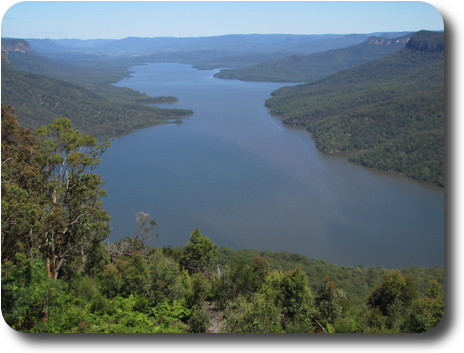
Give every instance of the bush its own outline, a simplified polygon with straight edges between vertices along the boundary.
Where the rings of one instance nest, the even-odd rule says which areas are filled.
[[[211,315],[204,310],[202,310],[200,306],[196,306],[193,310],[190,318],[188,322],[189,326],[189,332],[194,333],[205,333],[207,330],[211,325]]]

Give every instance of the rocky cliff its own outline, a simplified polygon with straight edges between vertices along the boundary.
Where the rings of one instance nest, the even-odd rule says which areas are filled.
[[[8,39],[2,38],[1,45],[1,50],[6,52],[10,51],[14,51],[24,53],[30,53],[31,49],[29,45],[25,40],[19,39]]]
[[[402,43],[408,43],[410,39],[410,37],[409,36],[405,37],[392,39],[388,38],[378,37],[373,36],[368,38],[368,44],[371,45],[386,45]]]

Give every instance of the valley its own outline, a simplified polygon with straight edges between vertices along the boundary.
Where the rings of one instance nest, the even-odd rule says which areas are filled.
[[[334,333],[427,332],[440,323],[444,310],[445,262],[445,186],[444,43],[443,32],[421,31],[309,35],[268,34],[108,39],[2,39],[2,312],[6,322],[19,332],[128,333],[285,333]]]

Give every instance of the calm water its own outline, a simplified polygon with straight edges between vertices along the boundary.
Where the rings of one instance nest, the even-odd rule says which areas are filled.
[[[151,64],[135,67],[133,76],[118,83],[153,96],[170,95],[178,97],[180,102],[163,106],[191,109],[196,113],[181,125],[172,124],[144,129],[115,140],[103,157],[103,162],[98,171],[103,175],[109,196],[104,199],[105,207],[113,219],[111,241],[131,235],[135,228],[135,214],[139,211],[147,212],[157,221],[160,237],[152,244],[178,246],[186,244],[192,229],[198,227],[219,246],[295,252],[342,265],[381,265],[386,267],[444,265],[444,196],[442,191],[396,177],[372,172],[339,158],[321,155],[306,132],[283,127],[279,121],[268,114],[263,102],[282,84],[254,83],[216,79],[212,77],[214,71],[200,71],[183,64]]]

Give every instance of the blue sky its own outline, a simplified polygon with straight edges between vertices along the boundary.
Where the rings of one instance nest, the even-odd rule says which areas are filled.
[[[162,2],[155,1],[125,2],[114,1],[86,2],[54,1],[30,1],[18,3],[11,2],[3,17],[2,24],[2,37],[31,38],[77,38],[82,39],[105,38],[117,39],[132,36],[144,37],[167,36],[187,37],[247,33],[283,33],[306,34],[337,33],[365,33],[389,31],[443,30],[443,22],[439,12],[432,6],[423,2],[414,2],[398,1],[393,2],[371,1],[366,2],[298,1],[294,2],[282,1],[258,2],[239,1],[195,2],[191,1],[183,2],[174,1]]]

